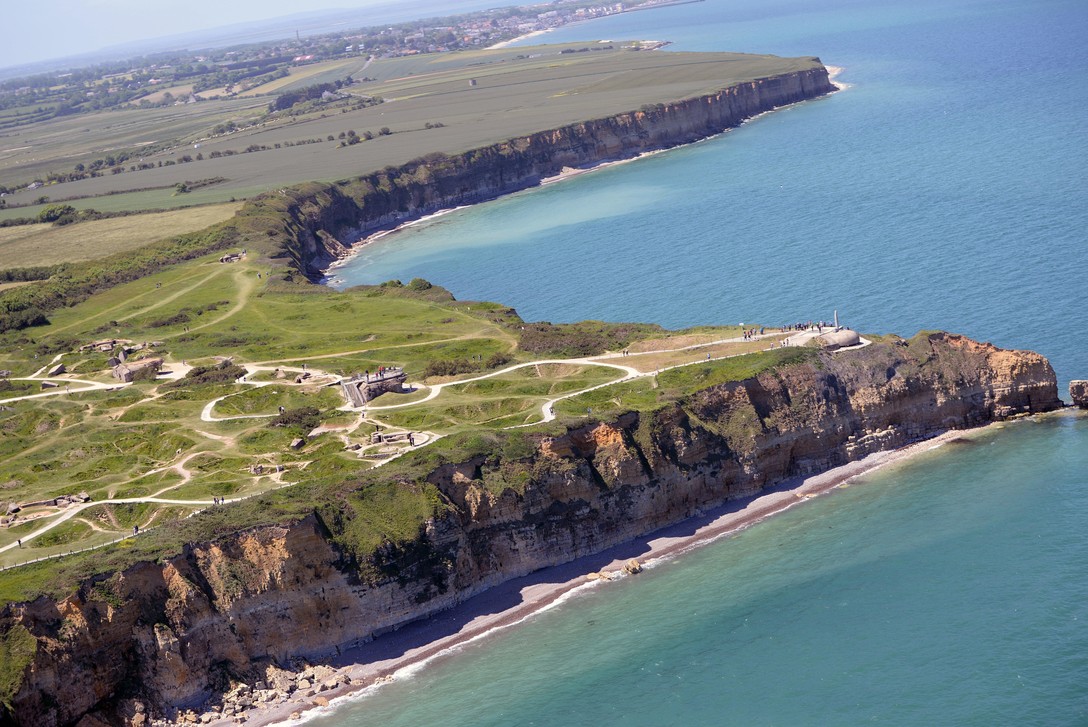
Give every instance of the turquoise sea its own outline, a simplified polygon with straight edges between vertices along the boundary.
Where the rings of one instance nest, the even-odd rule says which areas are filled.
[[[439,217],[374,243],[339,273],[346,285],[420,276],[448,287],[459,298],[502,301],[532,320],[640,320],[671,326],[829,318],[835,308],[844,322],[862,331],[903,333],[940,327],[1008,347],[1036,349],[1052,359],[1061,383],[1088,376],[1088,196],[1084,190],[1088,167],[1088,5],[1081,0],[933,0],[893,1],[710,0],[620,16],[557,30],[546,39],[671,39],[671,50],[732,50],[818,56],[843,70],[844,92],[761,117],[714,139]],[[319,719],[321,725],[1087,725],[1088,711],[1088,418],[1064,415],[1007,425],[968,445],[948,445],[635,577],[589,591]]]

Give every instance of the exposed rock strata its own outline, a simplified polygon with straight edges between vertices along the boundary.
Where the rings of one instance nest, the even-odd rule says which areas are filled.
[[[269,663],[287,664],[295,657],[316,658],[447,607],[502,581],[591,553],[689,517],[701,510],[801,474],[814,473],[944,431],[1060,407],[1054,373],[1046,359],[1034,353],[1002,350],[955,335],[935,334],[906,341],[898,339],[839,354],[813,352],[811,360],[739,381],[712,386],[652,413],[633,412],[537,441],[534,453],[510,460],[496,454],[438,466],[428,477],[448,503],[447,515],[427,522],[416,541],[380,547],[366,564],[356,564],[334,545],[330,527],[317,513],[296,522],[234,534],[210,543],[198,543],[165,562],[140,564],[58,602],[46,599],[6,606],[0,614],[0,637],[25,629],[37,640],[36,652],[12,701],[15,721],[26,726],[72,724],[89,712],[116,716],[139,697],[161,712],[197,707],[212,694],[232,689],[232,680],[274,680]],[[296,688],[314,688],[309,679],[286,677]],[[270,697],[235,694],[235,702]]]
[[[1076,380],[1070,382],[1069,389],[1071,398],[1074,405],[1083,409],[1088,409],[1088,381],[1084,380]]]
[[[352,244],[369,232],[440,210],[489,199],[537,184],[568,169],[634,157],[642,153],[692,142],[734,127],[759,114],[789,104],[822,96],[835,90],[822,64],[813,68],[737,84],[711,94],[527,135],[453,156],[432,154],[404,165],[332,185],[305,184],[257,198],[239,216],[261,217],[263,207],[275,211],[267,217],[276,224],[266,232],[271,236],[283,235],[281,257],[288,258],[290,266],[313,280],[319,280],[330,263],[348,252]]]

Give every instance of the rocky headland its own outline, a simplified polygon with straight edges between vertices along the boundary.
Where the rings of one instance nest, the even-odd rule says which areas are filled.
[[[804,359],[744,379],[708,386],[655,409],[628,412],[547,435],[496,435],[485,448],[439,462],[420,449],[408,469],[384,468],[361,474],[358,485],[413,489],[434,499],[433,515],[421,518],[416,536],[363,549],[351,545],[352,520],[362,515],[350,491],[302,518],[225,535],[73,586],[65,597],[6,604],[0,612],[0,648],[5,656],[3,721],[25,725],[146,724],[156,719],[209,722],[224,719],[241,721],[259,705],[282,703],[290,694],[304,694],[315,705],[346,683],[343,677],[314,664],[406,624],[451,607],[510,579],[595,553],[678,522],[723,503],[943,433],[1062,407],[1053,370],[1045,358],[1032,352],[1004,350],[952,334],[932,333],[907,340],[889,336],[862,349],[835,353],[812,350]]]
[[[398,166],[331,184],[308,183],[261,195],[245,205],[237,220],[289,277],[300,275],[314,281],[322,280],[329,265],[349,254],[353,245],[370,234],[445,209],[480,202],[529,187],[573,169],[579,169],[697,141],[734,127],[760,114],[790,104],[823,96],[836,90],[819,59],[813,58],[809,69],[739,83],[707,95],[643,107],[638,110],[534,133],[453,155],[432,153]]]

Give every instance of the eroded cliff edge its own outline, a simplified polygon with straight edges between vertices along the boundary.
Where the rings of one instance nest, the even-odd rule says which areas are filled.
[[[812,58],[812,68],[736,84],[705,96],[647,106],[642,109],[522,136],[455,155],[429,154],[402,165],[332,184],[308,183],[262,195],[247,203],[237,216],[242,227],[273,260],[287,269],[287,275],[297,274],[319,281],[327,267],[367,233],[443,209],[479,202],[535,185],[570,168],[580,168],[696,141],[737,126],[757,115],[782,106],[823,96],[836,90],[819,59]]]
[[[116,721],[118,700],[137,697],[168,716],[175,707],[196,705],[237,679],[255,679],[257,667],[299,656],[316,658],[449,606],[505,580],[592,553],[681,520],[701,510],[799,475],[817,472],[942,432],[1060,407],[1054,372],[1046,359],[1032,352],[1002,350],[955,335],[936,333],[905,340],[892,337],[860,350],[834,354],[811,351],[796,361],[743,380],[711,384],[664,405],[569,429],[558,436],[498,434],[466,438],[459,446],[463,456],[441,461],[421,449],[403,469],[366,472],[340,490],[323,494],[307,516],[186,546],[181,553],[87,580],[66,597],[6,605],[0,613],[0,644],[9,658],[4,677],[10,679],[7,720],[26,725],[73,724],[89,712]],[[371,545],[355,537],[355,524],[368,515],[365,487],[411,493],[430,504],[413,537]],[[299,486],[299,497],[316,497]]]

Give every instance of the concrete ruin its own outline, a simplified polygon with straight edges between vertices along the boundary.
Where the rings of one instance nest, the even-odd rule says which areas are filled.
[[[118,365],[113,368],[113,377],[118,380],[125,383],[132,382],[137,374],[141,371],[151,368],[157,374],[162,367],[163,363],[163,358],[149,358],[137,361],[124,363]]]
[[[112,338],[92,342],[80,346],[80,352],[93,351],[108,353],[113,351],[117,347],[133,343],[128,339],[122,339]]]
[[[838,329],[823,334],[816,337],[817,343],[823,348],[832,350],[860,345],[861,341],[859,334],[853,330],[847,329]]]
[[[405,393],[405,385],[407,377],[403,369],[399,367],[385,368],[379,373],[356,374],[350,378],[340,381],[344,394],[353,407],[363,407],[368,402],[385,393]]]

